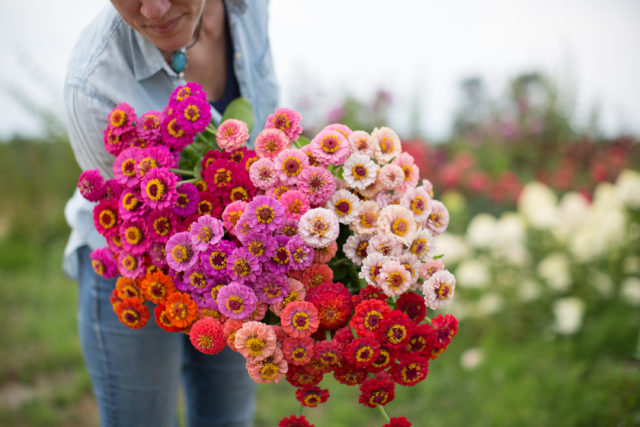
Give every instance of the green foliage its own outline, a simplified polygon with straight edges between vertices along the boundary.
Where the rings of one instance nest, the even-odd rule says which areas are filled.
[[[234,119],[240,120],[246,123],[248,127],[250,134],[254,126],[255,118],[252,106],[251,105],[247,98],[241,97],[235,99],[229,104],[222,117],[222,121],[233,118]]]

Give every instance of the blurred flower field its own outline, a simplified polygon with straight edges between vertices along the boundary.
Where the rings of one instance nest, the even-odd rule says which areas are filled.
[[[640,425],[640,141],[633,136],[603,137],[594,129],[576,129],[551,84],[535,72],[514,78],[506,97],[497,102],[482,101],[481,83],[470,79],[465,85],[469,102],[462,105],[450,139],[435,144],[418,135],[406,136],[403,147],[419,161],[422,176],[433,181],[452,217],[449,232],[437,238],[437,247],[457,279],[456,295],[447,310],[460,318],[459,332],[444,355],[431,362],[434,370],[421,385],[399,391],[386,410],[392,416],[406,415],[417,426],[565,426]],[[0,144],[0,320],[5,327],[0,335],[0,425],[24,426],[45,425],[98,426],[96,407],[82,359],[75,326],[76,285],[61,272],[62,253],[68,232],[63,215],[64,204],[74,189],[79,172],[65,138],[53,137],[37,141],[12,140]],[[357,390],[331,384],[337,390],[324,405],[303,412],[317,427],[378,426],[384,424],[377,410],[352,405]],[[381,92],[369,106],[350,100],[317,121],[319,126],[335,120],[366,129],[385,123],[391,99]],[[298,406],[287,383],[260,387],[256,426],[275,426],[282,414],[297,412]]]

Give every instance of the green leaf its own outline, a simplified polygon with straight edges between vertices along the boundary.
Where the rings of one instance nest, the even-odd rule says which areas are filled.
[[[231,118],[240,120],[246,123],[250,134],[252,130],[254,125],[254,114],[253,109],[248,99],[243,97],[240,97],[235,99],[229,104],[222,117],[222,121],[226,120]]]
[[[299,149],[309,144],[309,139],[303,136],[299,136],[297,140],[293,141],[292,145],[293,145],[294,148],[298,148]]]

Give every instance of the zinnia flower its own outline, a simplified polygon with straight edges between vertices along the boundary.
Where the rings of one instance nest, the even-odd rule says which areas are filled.
[[[341,133],[335,130],[326,129],[322,131],[312,139],[309,145],[311,150],[315,157],[321,164],[326,165],[332,164],[335,165],[342,165],[350,153],[349,143],[346,137]]]
[[[394,382],[387,378],[383,377],[373,377],[365,380],[360,386],[360,392],[359,403],[374,409],[377,406],[384,406],[395,398],[394,386]]]
[[[143,114],[136,122],[136,126],[137,136],[144,141],[145,147],[150,147],[158,144],[161,140],[161,132],[160,128],[161,120],[161,113],[152,109]]]
[[[399,310],[393,310],[385,315],[376,333],[377,339],[382,343],[384,343],[397,350],[405,347],[408,343],[413,331],[414,325],[410,318],[404,313]]]
[[[219,125],[216,131],[216,140],[220,148],[227,151],[232,151],[237,150],[245,144],[249,137],[249,131],[246,123],[240,120],[234,119],[227,119]]]
[[[378,144],[380,148],[380,153],[377,158],[378,163],[387,163],[397,156],[401,153],[401,141],[397,134],[392,129],[385,127],[380,128],[375,128],[372,133],[371,136]]]
[[[122,185],[131,188],[136,188],[140,182],[136,173],[137,159],[141,150],[140,148],[134,147],[128,147],[120,152],[113,163],[112,168],[115,180]]]
[[[257,321],[249,321],[244,323],[240,329],[236,331],[234,343],[237,350],[247,359],[251,358],[255,361],[263,360],[273,354],[276,348],[277,341],[275,332],[271,326]]]
[[[267,196],[256,196],[247,206],[243,215],[252,229],[265,232],[272,232],[277,230],[283,222],[285,217],[282,205],[274,198]]]
[[[309,163],[306,154],[298,149],[284,149],[277,154],[273,161],[279,180],[283,183],[289,185],[296,184],[299,176],[305,168],[309,168]]]
[[[296,399],[304,406],[312,407],[316,407],[318,404],[323,403],[328,399],[329,395],[329,389],[321,389],[316,386],[307,386],[296,390]]]
[[[368,157],[375,157],[376,153],[380,151],[380,148],[378,144],[367,132],[360,130],[356,130],[351,133],[348,138],[352,153],[362,154]]]
[[[293,110],[286,108],[277,108],[273,113],[267,117],[264,128],[267,129],[275,128],[283,131],[289,140],[290,141],[295,141],[302,132],[303,128],[300,125],[301,118],[300,114]]]
[[[177,187],[176,192],[177,194],[175,203],[173,207],[173,212],[182,217],[186,217],[194,214],[197,210],[200,199],[198,190],[194,184],[190,183],[184,183]]]
[[[132,329],[139,329],[145,326],[150,318],[150,314],[147,306],[143,305],[142,300],[136,297],[124,299],[116,305],[115,311],[120,321],[128,327]]]
[[[309,202],[302,192],[295,190],[291,190],[286,192],[278,199],[280,203],[284,208],[285,216],[289,219],[299,220],[301,216],[309,210],[310,206]]]
[[[309,336],[318,329],[319,322],[318,311],[312,303],[301,301],[294,301],[287,305],[283,310],[281,314],[281,325],[287,334],[292,337],[299,338]]]
[[[353,328],[359,336],[362,336],[371,333],[375,334],[380,327],[385,315],[391,311],[386,302],[375,299],[369,299],[361,302],[355,307],[354,314],[349,322],[349,326]]]
[[[111,249],[107,247],[101,248],[92,251],[90,255],[92,267],[97,274],[106,279],[114,278],[118,273],[117,264],[116,259]]]
[[[288,417],[284,417],[278,422],[278,427],[315,427],[315,424],[310,424],[304,415],[298,416],[292,415]]]
[[[300,219],[298,231],[305,243],[314,248],[318,248],[326,246],[337,239],[339,232],[339,224],[335,213],[325,208],[316,208],[306,212]]]
[[[173,270],[180,271],[185,271],[191,268],[198,260],[197,254],[192,245],[189,232],[181,232],[173,235],[168,241],[165,248],[168,264]]]
[[[304,269],[311,265],[314,260],[314,249],[304,243],[304,242],[300,236],[296,234],[286,243],[286,248],[291,256],[291,268],[298,270]]]
[[[252,182],[256,187],[265,190],[273,186],[278,180],[274,163],[272,159],[268,158],[261,158],[252,163],[249,169],[249,175]]]
[[[371,200],[361,203],[357,218],[351,223],[350,227],[358,234],[370,235],[378,232],[379,231],[377,227],[380,208],[376,202]]]
[[[409,245],[413,238],[417,229],[417,225],[411,212],[405,207],[397,205],[389,205],[380,211],[380,214],[378,218],[378,226],[381,231],[387,235],[394,238],[405,245]]]
[[[372,161],[366,154],[354,153],[347,158],[343,166],[343,178],[349,187],[354,189],[363,190],[376,182],[379,166]]]
[[[271,273],[263,274],[255,284],[253,288],[259,301],[270,304],[274,304],[283,300],[288,293],[289,289],[289,283],[285,276]]]
[[[406,270],[404,266],[397,261],[388,261],[382,266],[377,282],[378,286],[384,291],[387,296],[397,297],[409,289],[411,285],[411,274]]]
[[[82,172],[79,178],[77,186],[80,192],[85,199],[92,202],[98,202],[104,195],[104,181],[98,169],[94,169],[88,170]]]
[[[148,205],[153,209],[164,209],[173,207],[177,200],[178,195],[176,190],[177,176],[165,168],[158,167],[151,170],[144,175],[140,184],[141,192],[143,198]]]
[[[227,263],[227,273],[231,279],[236,281],[241,284],[256,282],[258,276],[262,271],[261,265],[257,258],[244,248],[237,248],[232,251]]]
[[[305,365],[311,361],[314,353],[314,340],[310,337],[297,338],[287,337],[282,344],[282,349],[285,359],[291,364],[299,366]]]
[[[188,327],[196,320],[198,308],[196,304],[187,293],[177,291],[169,295],[165,300],[165,304],[167,315],[173,325],[182,329]]]
[[[436,271],[428,280],[426,280],[423,284],[422,292],[425,297],[425,302],[428,307],[434,309],[438,309],[443,307],[448,304],[455,291],[455,287],[456,281],[454,276],[447,270]]]
[[[208,215],[204,215],[198,218],[197,222],[192,223],[191,228],[189,232],[193,248],[199,252],[206,251],[209,246],[217,244],[222,238],[224,234],[224,229],[222,221],[219,220]]]
[[[399,384],[407,386],[413,386],[425,379],[428,373],[428,360],[418,355],[411,355],[402,360],[401,358],[400,363],[393,366],[390,371],[393,378]]]
[[[351,260],[354,264],[358,266],[362,265],[363,258],[366,258],[369,253],[368,249],[369,243],[369,236],[355,234],[348,237],[343,247],[343,250],[347,258]]]
[[[256,361],[251,358],[247,359],[246,364],[246,368],[249,375],[256,383],[278,383],[283,376],[287,374],[288,368],[287,363],[283,356],[282,350],[277,346],[273,354],[260,361]]]
[[[204,317],[204,318],[197,320],[192,326],[189,332],[189,337],[191,342],[196,349],[203,353],[211,355],[218,353],[224,349],[225,345],[225,341],[223,331],[223,325],[217,320],[211,317]]]
[[[238,221],[244,212],[247,205],[244,201],[239,200],[231,203],[227,205],[224,209],[222,213],[222,218],[225,229],[231,233],[235,233],[235,227]]]
[[[345,326],[352,313],[351,295],[347,288],[341,283],[335,283],[327,282],[314,288],[310,289],[306,296],[305,300],[313,304],[317,308],[321,328],[336,330]]]
[[[439,235],[445,231],[449,223],[449,213],[447,209],[443,203],[437,200],[431,200],[431,208],[432,208],[426,223],[427,228],[431,231],[433,235]]]
[[[380,168],[377,178],[382,189],[387,190],[392,190],[399,191],[404,181],[404,173],[401,167],[397,165],[393,164],[387,164]]]
[[[372,334],[364,334],[350,342],[345,346],[344,355],[345,359],[351,364],[358,367],[366,367],[376,360],[379,354],[379,343]]]
[[[220,312],[229,318],[239,320],[247,318],[256,308],[257,299],[252,289],[236,282],[233,282],[219,290],[216,301]]]
[[[199,255],[201,265],[203,266],[205,272],[213,278],[216,279],[227,279],[227,271],[228,261],[232,251],[236,248],[235,244],[227,240],[221,240],[218,244],[208,248],[208,250]]]
[[[310,167],[303,170],[299,177],[297,184],[298,190],[305,194],[312,205],[317,206],[323,205],[325,203],[331,198],[336,190],[336,179],[327,169],[320,167]]]
[[[166,275],[161,271],[157,271],[152,273],[147,273],[141,281],[141,288],[146,299],[147,299],[157,304],[163,301],[172,293],[176,291],[174,284],[170,276]]]
[[[412,240],[409,245],[410,252],[423,262],[427,261],[429,257],[433,255],[435,244],[434,240],[431,234],[428,230],[424,229],[418,229]]]
[[[328,265],[324,264],[311,264],[308,268],[303,271],[300,280],[305,285],[305,289],[309,290],[325,282],[333,282],[333,271]]]
[[[412,424],[406,417],[402,416],[403,417],[391,417],[389,423],[384,424],[382,427],[410,427],[413,425]]]
[[[268,128],[262,130],[257,136],[254,144],[254,148],[258,157],[263,158],[267,157],[273,159],[281,151],[290,147],[291,142],[287,136],[282,130],[274,128]]]
[[[355,220],[358,216],[360,204],[360,201],[358,197],[346,189],[342,189],[335,192],[326,206],[335,213],[340,223],[348,225]]]
[[[188,134],[194,136],[198,133],[204,131],[211,121],[211,107],[207,101],[208,100],[198,97],[191,96],[184,99],[177,104],[175,108],[175,115],[178,125]]]

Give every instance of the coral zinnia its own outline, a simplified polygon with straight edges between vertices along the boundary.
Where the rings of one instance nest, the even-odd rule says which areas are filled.
[[[190,341],[200,352],[211,355],[215,354],[223,350],[225,346],[225,341],[223,331],[223,325],[217,320],[211,317],[204,317],[204,318],[197,320],[192,326],[189,332]]]
[[[242,354],[247,359],[251,358],[257,361],[263,360],[273,354],[276,348],[277,342],[276,334],[271,326],[257,321],[248,321],[242,325],[240,329],[236,331],[234,342],[236,350]]]
[[[297,338],[309,336],[317,330],[319,323],[318,311],[312,303],[304,301],[294,301],[287,305],[281,312],[281,325],[288,335]]]
[[[320,322],[320,326],[327,329],[336,330],[346,325],[352,311],[351,298],[351,294],[343,284],[327,282],[312,289],[307,293],[306,300],[312,303],[318,310]]]

